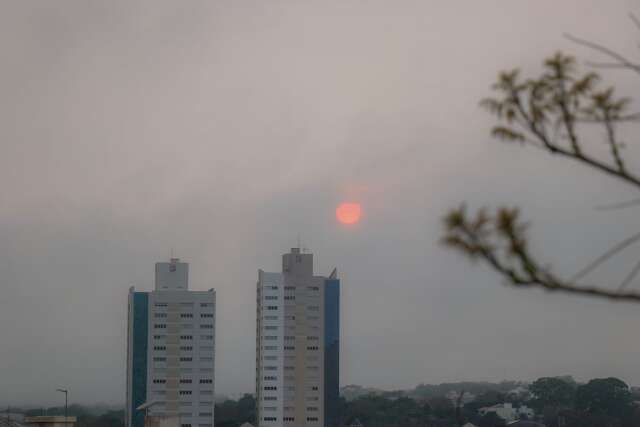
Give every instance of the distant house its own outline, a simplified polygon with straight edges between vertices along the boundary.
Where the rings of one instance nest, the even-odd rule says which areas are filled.
[[[480,408],[478,412],[482,417],[488,413],[492,412],[504,420],[510,422],[524,418],[528,419],[534,417],[534,410],[524,405],[516,408],[510,403],[501,403],[493,406]]]

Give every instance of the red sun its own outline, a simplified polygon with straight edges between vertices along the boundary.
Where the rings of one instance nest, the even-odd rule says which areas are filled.
[[[362,211],[360,204],[356,203],[342,203],[337,207],[336,212],[336,219],[343,224],[349,225],[358,223],[361,217]]]

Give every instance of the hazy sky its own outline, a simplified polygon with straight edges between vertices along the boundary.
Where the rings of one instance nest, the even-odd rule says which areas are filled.
[[[413,387],[416,383],[467,380],[535,379],[540,376],[571,374],[580,379],[612,375],[640,385],[638,324],[640,306],[506,288],[492,272],[438,246],[443,213],[465,200],[472,206],[520,204],[537,232],[534,248],[560,272],[573,272],[637,228],[638,209],[605,213],[592,209],[597,204],[625,200],[635,195],[623,185],[547,154],[491,141],[487,133],[494,120],[477,106],[499,70],[518,66],[535,73],[542,58],[560,48],[591,59],[598,56],[563,39],[563,32],[584,36],[636,55],[639,35],[626,14],[639,8],[635,1],[570,0],[484,1],[144,1],[15,1],[0,4],[0,334],[0,403],[60,403],[55,387],[69,387],[72,401],[124,403],[127,287],[152,290],[154,262],[168,259],[170,251],[191,264],[191,289],[218,289],[216,391],[231,393],[254,391],[255,335],[255,286],[258,268],[278,271],[281,254],[296,244],[297,235],[316,256],[316,272],[327,275],[335,265],[342,278],[342,337],[341,382],[388,388]],[[339,226],[333,216],[337,203],[347,200],[363,203],[364,219],[357,227]],[[636,260],[637,247],[591,279],[620,281]],[[615,72],[610,77],[631,96],[637,95],[638,78]],[[600,147],[600,132],[588,136]]]

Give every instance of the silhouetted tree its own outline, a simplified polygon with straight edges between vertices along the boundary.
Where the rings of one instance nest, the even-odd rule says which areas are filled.
[[[623,155],[624,144],[619,137],[619,127],[639,119],[640,115],[629,113],[629,98],[617,96],[612,87],[599,87],[600,76],[593,72],[580,73],[573,57],[558,53],[544,61],[544,72],[538,78],[523,78],[518,70],[500,73],[497,83],[493,87],[497,96],[483,100],[482,105],[498,118],[499,124],[493,128],[492,135],[497,139],[543,150],[555,156],[577,162],[640,191],[640,176],[630,169]],[[613,255],[640,240],[640,233],[634,234],[613,247],[573,276],[565,277],[554,272],[531,251],[527,232],[527,224],[522,220],[518,208],[501,207],[492,213],[482,209],[471,215],[463,206],[449,212],[444,221],[445,227],[444,243],[476,260],[480,260],[489,265],[511,284],[518,287],[536,287],[548,290],[618,300],[640,302],[640,293],[627,290],[627,286],[640,271],[639,261],[614,288],[611,283],[588,287],[581,281],[585,276]],[[566,36],[575,42],[588,47],[606,56],[611,62],[590,64],[595,67],[620,68],[640,74],[640,65],[601,45],[571,36]],[[585,128],[601,128],[608,155],[600,157],[587,142]],[[639,204],[639,199],[606,208],[619,208]],[[640,29],[640,21],[632,16],[634,22]]]

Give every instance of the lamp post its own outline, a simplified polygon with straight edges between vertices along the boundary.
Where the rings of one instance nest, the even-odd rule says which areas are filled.
[[[67,426],[68,416],[67,418],[68,404],[68,390],[66,389],[56,389],[56,391],[61,392],[65,394],[65,408],[64,415],[65,419],[64,421],[64,425]]]

